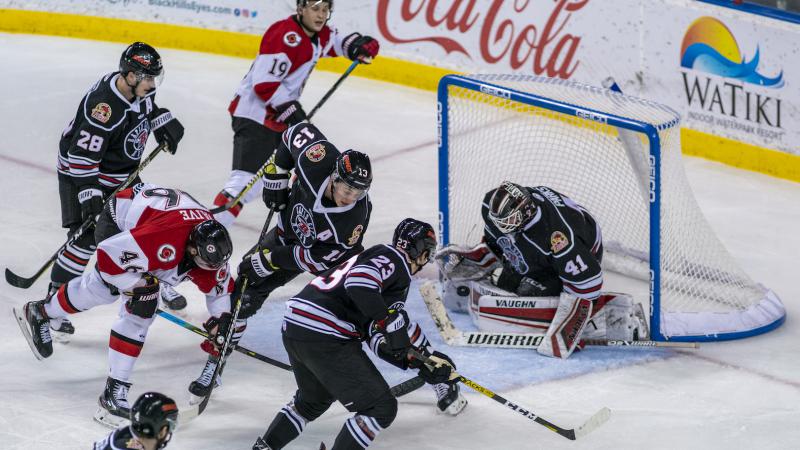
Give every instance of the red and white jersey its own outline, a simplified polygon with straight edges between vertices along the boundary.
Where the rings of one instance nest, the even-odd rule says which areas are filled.
[[[326,25],[312,37],[308,37],[294,15],[270,25],[263,36],[258,54],[249,71],[243,79],[229,108],[230,113],[237,117],[247,118],[279,131],[285,130],[285,125],[281,128],[274,122],[268,120],[275,107],[299,99],[306,81],[320,57],[332,57],[345,55],[342,46],[345,36],[330,24]]]
[[[145,184],[135,189],[131,188],[120,191],[114,198],[113,219],[121,232],[97,244],[97,268],[103,280],[123,291],[129,290],[138,283],[143,273],[150,273],[164,283],[174,286],[189,278],[207,297],[207,306],[212,314],[230,310],[230,294],[234,287],[228,264],[216,271],[205,270],[182,262],[189,236],[194,226],[204,221],[213,219],[213,215],[202,205],[185,192],[150,184]]]

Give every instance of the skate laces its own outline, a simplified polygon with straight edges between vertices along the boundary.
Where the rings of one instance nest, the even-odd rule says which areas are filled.
[[[117,406],[124,408],[130,408],[128,401],[129,386],[118,382],[116,382],[114,386],[112,391],[114,400]]]
[[[441,384],[437,384],[433,385],[433,390],[434,388],[438,400],[441,400],[445,398],[449,395],[451,390],[450,386],[445,383],[439,383]]]
[[[39,304],[30,304],[26,307],[30,311],[26,311],[26,315],[31,319],[36,322],[39,328],[39,334],[41,338],[42,343],[46,343],[51,342],[50,325],[49,319],[46,319],[42,312],[39,309]]]
[[[212,377],[216,368],[218,363],[210,359],[208,359],[206,364],[201,375],[196,381],[204,386],[210,386]]]

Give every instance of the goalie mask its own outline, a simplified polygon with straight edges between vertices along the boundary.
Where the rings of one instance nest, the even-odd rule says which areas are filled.
[[[535,214],[536,206],[526,189],[514,183],[505,180],[495,191],[492,195],[489,202],[489,211],[488,215],[493,224],[504,234],[513,233],[517,231]]]
[[[435,233],[431,225],[427,223],[411,218],[406,218],[395,228],[392,244],[396,249],[406,254],[411,262],[416,262],[420,267],[428,262],[434,253],[437,243]],[[419,257],[425,257],[425,262],[418,264]]]

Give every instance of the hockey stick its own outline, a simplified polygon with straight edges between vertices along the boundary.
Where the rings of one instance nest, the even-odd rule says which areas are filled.
[[[421,295],[430,314],[446,345],[457,346],[501,348],[530,349],[537,349],[545,334],[474,331],[462,331],[455,326],[449,316],[437,292],[435,282],[427,281],[420,288]],[[667,347],[676,348],[698,348],[698,344],[689,342],[672,342],[650,341],[620,340],[587,339],[581,341],[582,345],[593,346],[632,347],[641,348]]]
[[[51,266],[61,252],[70,244],[82,236],[82,235],[94,222],[94,218],[87,218],[79,227],[75,232],[69,235],[67,240],[39,269],[35,274],[28,278],[19,276],[6,267],[5,272],[5,277],[7,282],[12,286],[19,288],[26,289],[32,286],[37,279]],[[167,143],[162,143],[151,152],[128,177],[125,181],[112,192],[106,199],[106,202],[120,191],[128,187],[143,169],[163,150],[167,149]]]
[[[266,161],[258,170],[236,197],[230,200],[223,205],[217,207],[210,210],[211,214],[217,214],[228,210],[241,201],[244,197],[264,174],[264,173],[270,161]],[[318,102],[307,116],[308,122],[326,101],[331,97],[341,83],[347,78],[360,62],[356,59],[348,68]]]
[[[163,318],[199,335],[205,338],[208,338],[208,332],[174,315],[159,308],[156,313]],[[268,357],[246,348],[238,344],[234,349],[234,350],[258,360],[269,364],[288,371],[292,371],[292,367],[288,364]]]
[[[474,381],[467,378],[453,371],[450,376],[451,380],[456,379],[476,391],[492,399],[527,418],[568,439],[575,440],[588,434],[606,422],[610,417],[611,412],[609,408],[603,407],[585,422],[577,428],[567,429],[558,426],[534,413],[531,409],[524,407],[517,403],[511,402]],[[408,352],[413,358],[421,360],[429,367],[436,367],[437,363],[433,360],[412,348]]]

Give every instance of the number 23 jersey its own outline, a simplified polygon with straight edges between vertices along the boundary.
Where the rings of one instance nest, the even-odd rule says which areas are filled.
[[[360,254],[352,257],[335,269],[315,278],[298,294],[287,302],[283,328],[286,335],[295,339],[312,341],[327,340],[362,340],[367,336],[371,321],[385,318],[389,310],[403,310],[411,279],[411,272],[404,255],[390,245],[381,244],[371,247]]]

